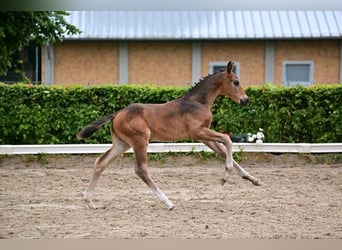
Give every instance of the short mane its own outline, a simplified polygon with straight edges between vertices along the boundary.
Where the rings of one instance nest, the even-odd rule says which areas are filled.
[[[193,83],[191,88],[189,90],[184,96],[185,97],[192,94],[195,91],[201,86],[206,83],[208,79],[215,75],[224,71],[226,70],[224,69],[222,69],[222,70],[214,72],[215,73],[209,74],[201,79],[197,82]]]

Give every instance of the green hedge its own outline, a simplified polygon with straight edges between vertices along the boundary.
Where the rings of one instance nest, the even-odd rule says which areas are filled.
[[[246,92],[249,96],[250,104],[245,107],[240,107],[231,103],[226,99],[220,98],[215,105],[215,111],[214,118],[216,128],[222,128],[233,133],[244,132],[257,132],[258,128],[263,128],[265,136],[266,142],[301,143],[325,143],[342,142],[342,85],[321,85],[313,87],[279,87],[267,86],[259,88],[247,88]]]
[[[85,125],[103,116],[114,112],[134,102],[149,103],[162,103],[176,98],[184,94],[189,88],[122,85],[80,87],[42,86],[18,84],[12,85],[0,84],[0,144],[53,144],[84,143],[77,140],[75,135]],[[306,142],[311,143],[342,142],[342,85],[324,85],[313,87],[294,87],[290,88],[266,86],[262,87],[252,87],[245,89],[251,101],[248,106],[242,107],[234,103],[227,98],[219,97],[216,101],[212,109],[214,116],[212,128],[218,131],[237,133],[257,132],[259,127],[263,128],[267,142]],[[108,129],[101,129],[86,141],[86,143],[110,143],[111,140]]]

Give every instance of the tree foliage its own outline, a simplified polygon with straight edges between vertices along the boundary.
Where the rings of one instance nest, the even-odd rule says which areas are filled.
[[[61,41],[65,34],[76,34],[81,32],[76,27],[66,22],[64,18],[69,13],[64,11],[21,11],[17,12],[0,12],[0,75],[4,75],[11,68],[19,68],[18,62],[12,60],[12,55],[21,50],[31,42],[41,45],[47,43],[53,43],[57,41]]]

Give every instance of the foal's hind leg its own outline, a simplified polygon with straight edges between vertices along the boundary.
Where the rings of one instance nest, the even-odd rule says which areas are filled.
[[[253,176],[251,175],[244,169],[233,159],[233,165],[237,170],[239,174],[242,178],[246,179],[252,182],[253,184],[258,186],[261,185],[260,181]],[[218,154],[221,158],[225,159],[226,157],[226,151],[222,145],[217,142],[209,141],[204,141],[202,142]],[[227,180],[230,174],[230,170],[226,168],[225,169],[224,177],[223,177],[221,181],[223,186]]]
[[[130,147],[129,145],[120,139],[116,138],[114,139],[112,147],[108,150],[102,155],[96,159],[94,166],[92,178],[85,192],[84,193],[84,198],[90,208],[96,209],[96,207],[93,202],[91,197],[93,196],[95,187],[97,183],[100,176],[105,169],[111,161],[112,162],[118,156],[127,151]]]
[[[153,181],[147,170],[147,143],[143,145],[137,145],[133,146],[133,149],[135,153],[136,157],[136,161],[135,172],[147,185],[158,198],[161,201],[167,206],[169,210],[171,210],[175,208],[175,206],[168,198],[164,193],[163,191],[159,189]]]

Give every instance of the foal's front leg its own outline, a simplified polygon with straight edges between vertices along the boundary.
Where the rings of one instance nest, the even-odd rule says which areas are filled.
[[[251,175],[244,169],[233,159],[233,165],[237,170],[239,174],[241,177],[250,181],[255,185],[259,186],[261,183],[258,179]],[[226,153],[224,147],[220,143],[212,141],[203,141],[203,143],[213,150],[215,152],[222,158],[225,159],[226,157]],[[225,168],[225,172],[224,176],[221,181],[222,183],[223,186],[227,180],[228,175],[229,177],[230,171]]]
[[[244,169],[234,160],[233,161],[234,167],[238,170],[239,174],[242,178],[246,179],[252,182],[254,185],[259,186],[261,185],[261,183],[258,179],[251,175]]]
[[[202,142],[219,154],[222,158],[226,160],[225,170],[224,175],[222,179],[222,184],[224,184],[227,180],[231,173],[234,166],[234,161],[232,155],[232,142],[230,138],[226,135],[209,129],[209,128],[204,127],[206,128],[202,128],[199,130],[195,131],[193,135],[192,134],[192,138]],[[220,145],[221,142],[224,146]]]

